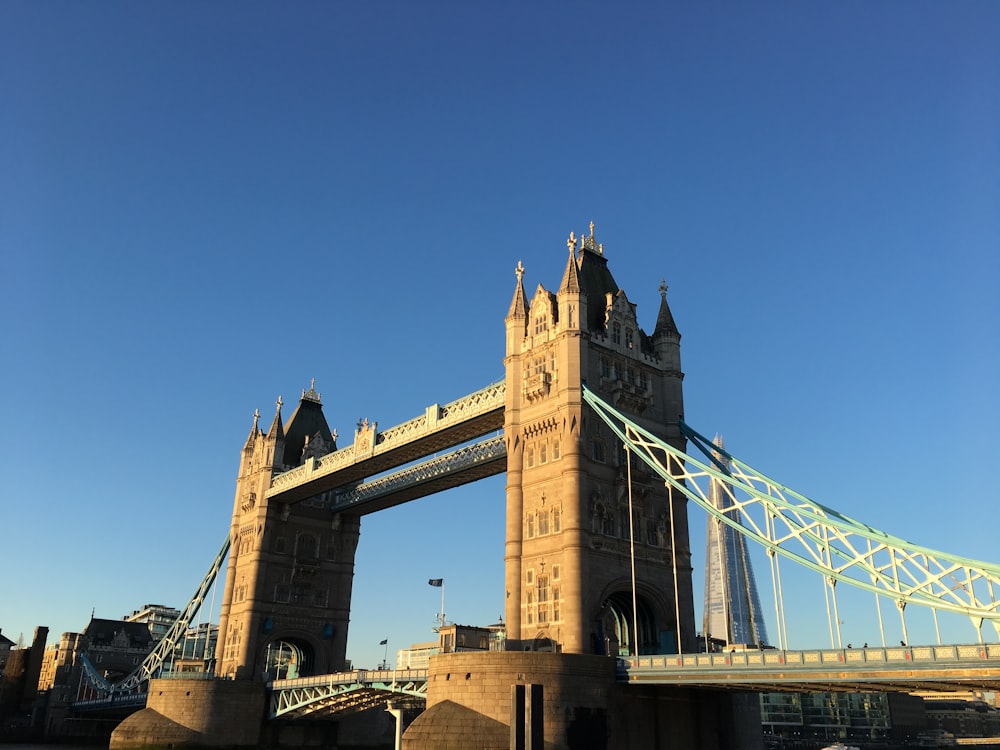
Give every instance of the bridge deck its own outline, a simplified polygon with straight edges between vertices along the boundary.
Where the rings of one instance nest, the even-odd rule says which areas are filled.
[[[268,718],[315,718],[332,717],[361,711],[391,702],[401,704],[422,702],[426,699],[427,669],[401,670],[358,670],[303,678],[271,681],[268,685],[271,694]]]
[[[923,690],[940,691],[967,690],[971,688],[1000,689],[1000,643],[932,646],[793,651],[766,650],[703,654],[639,656],[619,660],[618,678],[633,684],[671,684],[757,691],[832,692],[889,692]]]
[[[1000,644],[973,644],[963,645],[791,651],[773,650],[639,656],[618,659],[617,681],[633,685],[672,685],[758,692],[867,692],[960,691],[972,688],[1000,690]],[[269,718],[292,717],[329,718],[391,702],[426,700],[427,669],[413,670],[363,670],[272,682]]]

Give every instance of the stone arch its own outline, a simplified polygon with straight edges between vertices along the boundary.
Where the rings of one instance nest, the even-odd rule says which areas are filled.
[[[303,638],[281,637],[268,641],[264,647],[261,661],[267,680],[280,679],[291,679],[310,675],[314,673],[316,662],[314,646]]]
[[[544,631],[539,631],[535,636],[532,642],[531,650],[537,652],[553,652],[558,651],[555,641],[550,638],[548,633]]]
[[[661,609],[645,592],[637,590],[634,610],[631,590],[616,589],[603,598],[601,606],[595,619],[594,653],[612,656],[626,656],[633,653],[644,654],[662,652],[661,637],[665,625],[662,615],[657,616]]]

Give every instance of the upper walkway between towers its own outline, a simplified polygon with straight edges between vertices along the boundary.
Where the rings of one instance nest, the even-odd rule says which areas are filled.
[[[318,459],[310,459],[303,465],[278,475],[273,480],[266,496],[287,503],[294,503],[324,492],[349,485],[436,453],[466,443],[503,428],[506,390],[506,382],[502,380],[444,405],[432,404],[419,416],[383,431],[377,430],[377,423],[359,425],[354,443]],[[502,461],[484,464],[464,477],[465,482],[503,472],[507,468]],[[365,512],[379,508],[370,506]]]

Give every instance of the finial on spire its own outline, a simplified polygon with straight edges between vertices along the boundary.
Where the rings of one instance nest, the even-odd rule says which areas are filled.
[[[259,409],[255,409],[254,416],[253,414],[254,420],[253,427],[255,431],[256,430],[258,426],[260,415]]]
[[[567,240],[567,246],[570,252],[573,253],[576,247],[576,238],[574,232],[571,231]]]
[[[595,224],[592,220],[589,224],[589,236],[581,236],[581,245],[582,249],[589,250],[603,255],[603,245],[596,243],[594,232]]]
[[[283,404],[283,400],[281,395],[279,395],[276,402],[277,410],[278,413],[280,413]]]
[[[659,291],[661,294],[661,299],[665,299],[666,293],[668,289],[664,279],[661,280],[659,287]]]
[[[525,269],[520,259],[515,269],[515,273],[519,282],[521,282],[525,271]]]
[[[312,401],[316,403],[321,403],[321,395],[316,392],[315,387],[315,378],[312,378],[310,388],[302,391],[301,399]]]

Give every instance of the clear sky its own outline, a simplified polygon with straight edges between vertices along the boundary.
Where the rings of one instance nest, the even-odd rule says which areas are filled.
[[[855,518],[930,547],[998,561],[996,467],[1000,458],[1000,5],[994,2],[524,3],[1,2],[0,7],[0,389],[9,400],[1,442],[0,627],[11,639],[48,625],[51,641],[97,617],[119,618],[149,602],[184,607],[228,532],[239,454],[257,408],[268,424],[279,394],[287,417],[312,377],[343,446],[360,416],[389,427],[502,378],[503,324],[522,260],[527,288],[558,288],[568,237],[593,221],[616,279],[652,330],[664,278],[682,340],[687,421],[772,477]],[[503,477],[495,478],[362,519],[348,656],[367,667],[411,643],[430,640],[441,594],[426,579],[443,576],[448,619],[474,625],[494,622],[503,609]],[[828,644],[820,583],[803,583],[794,597],[793,647]],[[879,640],[871,597],[842,602],[845,642]],[[933,639],[929,615],[912,614],[911,641]],[[704,520],[692,519],[692,549],[704,550]],[[958,620],[945,637],[973,641],[973,629]],[[699,625],[703,561],[695,559]]]

